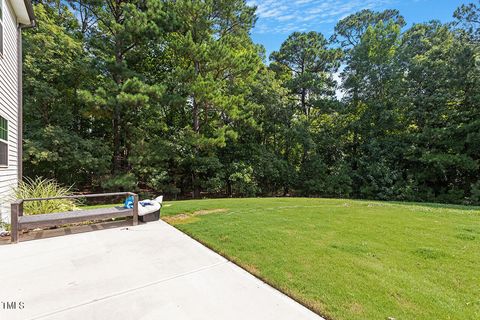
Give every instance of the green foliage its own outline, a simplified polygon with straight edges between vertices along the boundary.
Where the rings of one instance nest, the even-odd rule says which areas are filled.
[[[134,174],[130,173],[126,173],[124,174],[118,175],[110,177],[104,177],[104,178],[101,184],[102,188],[109,191],[135,191],[137,188],[137,179]]]
[[[362,10],[339,21],[330,40],[318,32],[293,32],[266,64],[265,49],[253,43],[250,32],[256,20],[255,9],[244,0],[208,1],[121,0],[111,3],[96,0],[59,2],[49,0],[36,4],[37,28],[24,32],[25,105],[24,166],[27,177],[44,176],[79,189],[134,190],[198,197],[210,194],[233,196],[294,195],[470,203],[479,203],[478,180],[480,172],[480,86],[479,4],[464,4],[454,12],[455,23],[444,24],[437,21],[415,24],[405,30],[406,22],[397,10],[374,11]]]
[[[335,33],[332,38],[332,39],[340,44],[342,48],[350,49],[358,45],[361,39],[368,29],[380,23],[387,23],[392,22],[401,27],[405,26],[406,23],[404,19],[397,10],[387,10],[380,12],[376,12],[366,9],[346,17],[338,22],[335,28]]]
[[[287,81],[285,85],[293,95],[297,95],[299,100],[299,110],[308,117],[311,113],[311,109],[315,104],[314,100],[319,100],[326,96],[332,96],[335,92],[335,83],[332,77],[334,72],[338,69],[341,55],[340,49],[332,49],[328,47],[329,43],[321,33],[313,32],[306,33],[294,32],[285,41],[278,52],[273,52],[270,58],[282,67],[285,72],[291,74],[291,78]]]
[[[25,181],[20,182],[18,187],[15,190],[14,195],[16,199],[37,198],[62,197],[71,195],[70,188],[63,187],[53,180],[40,177],[34,178],[36,179],[25,178]],[[32,201],[24,202],[23,207],[24,213],[28,215],[61,212],[75,210],[77,207],[77,202],[72,199],[55,199],[57,200],[39,201]]]
[[[80,89],[92,84],[94,75],[88,67],[90,59],[83,50],[83,39],[76,19],[65,5],[46,2],[35,6],[36,17],[40,22],[37,27],[24,33],[24,82],[25,88],[24,119],[25,123],[24,138],[24,174],[30,177],[42,176],[79,188],[96,184],[96,177],[105,174],[108,169],[110,148],[96,131],[102,129],[93,127],[98,124],[94,119],[86,117],[87,107],[82,104],[78,93]]]
[[[474,203],[480,203],[480,181],[475,182],[477,183],[472,184],[471,189],[471,201]]]
[[[245,196],[252,196],[256,194],[258,190],[256,183],[253,177],[254,169],[250,166],[249,166],[244,163],[233,163],[232,166],[233,173],[230,174],[228,178],[229,182],[232,186],[232,190],[234,194]]]
[[[454,17],[457,19],[457,23],[462,25],[464,30],[468,33],[471,38],[470,39],[480,44],[480,1],[477,0],[477,3],[470,3],[461,5],[454,13]]]
[[[108,173],[109,161],[106,157],[110,150],[104,145],[100,139],[91,138],[89,139],[84,139],[80,137],[74,132],[68,131],[60,126],[52,126],[50,125],[29,134],[24,142],[24,159],[28,164],[23,172],[28,176],[34,176],[38,174],[48,177],[55,177],[60,183],[73,183],[78,187],[90,184],[95,185],[99,183],[98,177]]]

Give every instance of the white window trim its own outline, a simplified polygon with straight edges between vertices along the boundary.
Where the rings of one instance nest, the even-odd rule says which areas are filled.
[[[9,166],[9,142],[5,140],[1,139],[0,138],[0,142],[5,143],[7,147],[7,163],[6,165],[2,164],[0,164],[0,168],[8,168]]]
[[[5,143],[7,147],[7,158],[6,165],[4,164],[0,164],[0,168],[2,169],[10,167],[9,166],[9,156],[10,146],[9,141],[0,138],[0,142]],[[8,135],[9,122],[6,118],[0,115],[0,117],[6,120],[7,126],[7,139],[8,139],[9,133]]]

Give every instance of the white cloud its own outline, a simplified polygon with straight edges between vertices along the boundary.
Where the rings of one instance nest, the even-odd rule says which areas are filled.
[[[376,9],[391,3],[396,0],[249,0],[248,4],[257,6],[257,13],[258,19],[255,32],[260,33],[278,33],[287,34],[294,31],[309,30],[315,30],[323,24],[328,24],[338,20],[350,14],[363,9]]]

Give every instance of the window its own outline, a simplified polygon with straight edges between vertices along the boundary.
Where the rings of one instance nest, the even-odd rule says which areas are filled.
[[[3,2],[5,1],[1,0],[0,1],[0,57],[2,57],[3,53]]]
[[[8,121],[4,118],[0,116],[0,167],[4,167],[8,166]]]

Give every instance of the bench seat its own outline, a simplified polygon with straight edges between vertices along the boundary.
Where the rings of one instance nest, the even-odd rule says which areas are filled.
[[[49,214],[27,215],[18,217],[18,223],[19,229],[26,228],[35,228],[68,224],[94,220],[102,220],[121,217],[133,217],[133,209],[127,209],[123,207],[109,207],[107,208],[101,208],[54,213]]]
[[[55,197],[19,199],[11,204],[11,243],[17,243],[19,238],[19,233],[20,229],[45,227],[50,226],[58,226],[75,223],[89,221],[96,221],[122,217],[132,217],[132,226],[138,225],[138,212],[139,198],[137,194],[130,192],[114,192],[116,193],[92,194],[71,195]],[[43,201],[47,201],[61,199],[96,198],[99,197],[133,197],[133,208],[115,207],[110,207],[54,213],[31,215],[23,215],[24,202]]]

